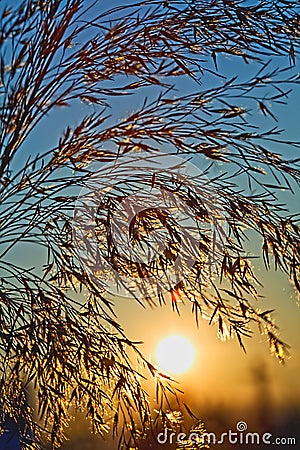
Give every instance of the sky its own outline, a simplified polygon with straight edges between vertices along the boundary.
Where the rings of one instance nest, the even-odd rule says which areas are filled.
[[[156,347],[166,337],[174,334],[184,336],[191,342],[195,350],[195,360],[191,368],[177,378],[191,408],[212,430],[235,425],[236,421],[241,420],[245,421],[253,431],[266,426],[271,433],[279,432],[288,434],[290,424],[295,422],[300,423],[300,385],[298,380],[300,369],[300,336],[299,327],[300,311],[295,294],[285,275],[271,269],[268,273],[259,260],[255,265],[264,286],[260,291],[264,297],[260,300],[262,309],[276,309],[274,316],[279,327],[281,338],[291,346],[291,355],[284,366],[269,354],[268,346],[263,337],[256,331],[252,338],[245,341],[247,354],[244,353],[235,339],[223,342],[218,339],[216,327],[208,325],[207,321],[201,320],[198,329],[187,301],[179,305],[180,315],[172,311],[171,302],[164,306],[144,309],[132,299],[113,297],[116,313],[130,339],[144,342],[141,347],[146,357],[156,365]],[[24,155],[39,153],[57,144],[59,136],[68,125],[75,126],[88,110],[86,105],[79,103],[76,107],[57,109],[32,135],[24,147],[22,155],[14,161],[17,167],[24,159]],[[280,126],[285,129],[285,137],[292,140],[300,140],[299,119],[300,90],[298,86],[290,97],[286,106],[276,106],[273,111],[277,113]],[[219,71],[224,74],[238,74],[241,79],[248,77],[250,68],[233,58],[219,58]],[[130,100],[126,97],[112,100],[112,121],[132,111],[143,99],[141,95]],[[12,255],[20,264],[39,265],[45,255],[35,253],[34,260],[29,260],[26,248],[22,246]],[[291,211],[297,211],[299,207],[299,191],[293,196],[283,195]],[[177,91],[181,94],[195,89],[194,83],[178,82]],[[74,425],[70,432],[73,438],[64,448],[68,449],[80,438]],[[249,249],[254,255],[259,252],[258,239],[250,239]],[[258,111],[252,111],[253,119],[259,126],[265,120]],[[213,81],[209,77],[205,77],[202,81],[204,87]],[[291,148],[283,151],[294,152]],[[82,427],[77,428],[82,433]],[[291,432],[295,433],[295,426]],[[300,68],[298,63],[296,71]]]
[[[267,342],[257,331],[253,337],[245,341],[247,354],[243,353],[236,340],[222,342],[216,337],[217,330],[202,319],[197,327],[188,302],[179,306],[181,318],[171,309],[171,302],[162,307],[144,309],[133,300],[114,297],[115,309],[130,339],[145,341],[141,348],[153,363],[157,363],[155,352],[161,340],[170,335],[181,335],[189,339],[196,351],[195,362],[189,371],[176,377],[185,393],[185,398],[197,416],[203,419],[208,429],[221,431],[235,425],[237,421],[244,420],[252,431],[267,429],[274,434],[278,433],[284,435],[295,433],[300,422],[300,387],[299,383],[300,361],[300,338],[299,327],[300,311],[293,288],[284,275],[273,270],[267,272],[261,262],[256,263],[258,272],[264,284],[261,294],[265,297],[261,300],[260,307],[264,310],[276,308],[274,316],[279,327],[281,338],[291,346],[291,355],[284,366],[279,364],[275,357],[270,355]],[[278,114],[280,127],[284,128],[286,139],[299,140],[299,115],[300,91],[298,86],[290,97],[286,106],[277,106],[272,110]],[[249,67],[232,58],[224,58],[219,61],[220,72],[230,75],[234,72],[243,79],[249,76]],[[299,212],[299,191],[294,196],[282,195],[287,202],[291,212]],[[131,104],[126,98],[122,107],[118,99],[115,103],[116,116],[122,115],[124,110],[131,111]],[[254,121],[259,125],[263,123],[264,119],[258,110],[252,112]],[[194,85],[187,86],[184,81],[178,83],[178,92],[193,90]],[[249,245],[253,254],[259,254],[259,247],[256,239],[252,239]],[[71,428],[70,436],[76,433],[71,442],[75,442],[79,437],[75,430]],[[73,121],[77,112],[70,112],[70,117]],[[296,152],[290,148],[283,151],[290,154]],[[203,86],[207,85],[204,77]],[[207,84],[212,81],[208,77]]]

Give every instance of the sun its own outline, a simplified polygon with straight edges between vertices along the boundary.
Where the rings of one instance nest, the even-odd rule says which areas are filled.
[[[182,373],[188,370],[192,365],[194,361],[195,355],[194,347],[192,345],[189,340],[182,336],[177,335],[173,335],[167,337],[160,342],[157,348],[156,353],[156,358],[157,362],[162,370],[167,372],[171,374],[177,374]]]

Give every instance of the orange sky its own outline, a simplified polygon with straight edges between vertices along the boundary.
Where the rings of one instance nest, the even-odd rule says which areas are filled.
[[[115,299],[116,309],[119,319],[130,339],[144,341],[143,348],[144,354],[155,364],[155,350],[159,342],[168,335],[179,334],[189,339],[196,348],[196,358],[193,367],[187,372],[176,376],[186,394],[187,399],[191,400],[194,408],[201,409],[204,404],[229,406],[235,409],[256,407],[258,401],[260,385],[264,383],[256,369],[264,370],[267,378],[268,402],[272,403],[273,413],[280,412],[283,408],[300,407],[300,386],[298,381],[300,369],[300,339],[299,326],[300,310],[295,297],[293,289],[283,274],[272,271],[266,273],[262,267],[264,286],[261,292],[265,297],[256,305],[263,310],[276,308],[274,315],[277,324],[280,328],[280,338],[291,346],[291,355],[284,366],[279,364],[278,360],[270,354],[265,338],[256,331],[251,339],[245,339],[247,354],[245,355],[235,339],[223,342],[216,337],[216,327],[209,326],[206,320],[202,320],[198,330],[188,303],[180,305],[181,317],[172,312],[171,304],[161,307],[144,309],[133,300],[127,299]]]

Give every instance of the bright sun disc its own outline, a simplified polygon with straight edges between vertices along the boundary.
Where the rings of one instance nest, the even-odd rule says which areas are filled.
[[[194,349],[191,343],[185,338],[181,336],[169,336],[160,342],[157,348],[156,353],[156,358],[158,363],[162,370],[166,371],[173,374],[178,374],[186,371],[190,368],[193,363],[195,355]]]

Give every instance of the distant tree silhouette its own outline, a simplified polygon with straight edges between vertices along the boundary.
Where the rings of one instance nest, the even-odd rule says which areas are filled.
[[[118,321],[100,274],[97,280],[79,258],[73,237],[73,214],[78,192],[92,177],[91,161],[121,163],[131,155],[169,153],[182,157],[197,156],[209,185],[197,188],[158,172],[156,178],[146,174],[142,182],[150,188],[164,189],[185,204],[192,212],[202,237],[197,243],[197,253],[188,273],[169,289],[160,289],[154,277],[172,266],[185,239],[167,214],[152,209],[136,215],[129,237],[142,248],[144,238],[157,227],[168,235],[168,245],[154,264],[132,262],[118,251],[109,230],[121,200],[129,194],[122,182],[99,207],[97,237],[104,259],[117,272],[135,281],[154,276],[152,300],[143,293],[135,298],[143,304],[170,301],[176,311],[180,298],[190,302],[197,321],[201,315],[217,326],[220,337],[235,336],[244,349],[243,337],[251,335],[252,325],[256,324],[268,340],[272,351],[282,362],[288,346],[279,339],[269,311],[260,311],[253,301],[259,297],[259,283],[245,248],[246,230],[253,230],[261,241],[261,255],[267,268],[272,264],[286,274],[299,292],[299,218],[285,210],[276,193],[283,188],[293,191],[299,184],[299,159],[278,154],[276,148],[299,148],[299,142],[286,142],[271,105],[284,103],[300,80],[293,70],[299,45],[300,11],[298,2],[261,0],[249,6],[243,2],[226,0],[164,1],[148,0],[108,9],[105,2],[76,0],[26,0],[1,9],[0,52],[0,200],[1,288],[0,293],[1,341],[0,394],[3,419],[17,422],[25,446],[39,446],[27,436],[30,429],[35,436],[47,434],[53,448],[61,446],[72,406],[86,411],[95,432],[102,434],[111,426],[119,436],[119,445],[138,446],[137,439],[149,434],[157,422],[173,426],[168,395],[176,394],[175,385],[144,358],[137,343],[129,340]],[[57,145],[40,153],[39,148],[32,148],[30,139],[58,108],[77,107],[83,102],[87,112],[75,127],[68,126],[62,135],[57,134]],[[203,230],[216,219],[212,212],[216,196],[225,226],[221,244],[212,249],[215,237]],[[46,253],[43,267],[36,267],[34,253],[26,255],[26,265],[13,256],[16,248],[26,243],[42,247]],[[142,374],[152,376],[157,384],[158,414],[154,419],[143,383]],[[134,93],[141,106],[125,116],[128,108],[124,102],[124,118],[109,117],[111,109]],[[243,61],[250,72],[254,66],[259,69],[245,81],[239,81],[234,64]],[[24,391],[33,385],[38,407],[34,415],[28,405]],[[228,77],[220,70],[224,56],[232,57],[232,76]],[[204,264],[213,252],[217,256],[213,272]],[[190,84],[189,93],[180,96],[179,80]],[[133,369],[132,354],[139,359],[141,373]],[[257,127],[256,110],[266,121]],[[203,199],[210,189],[214,194]]]

